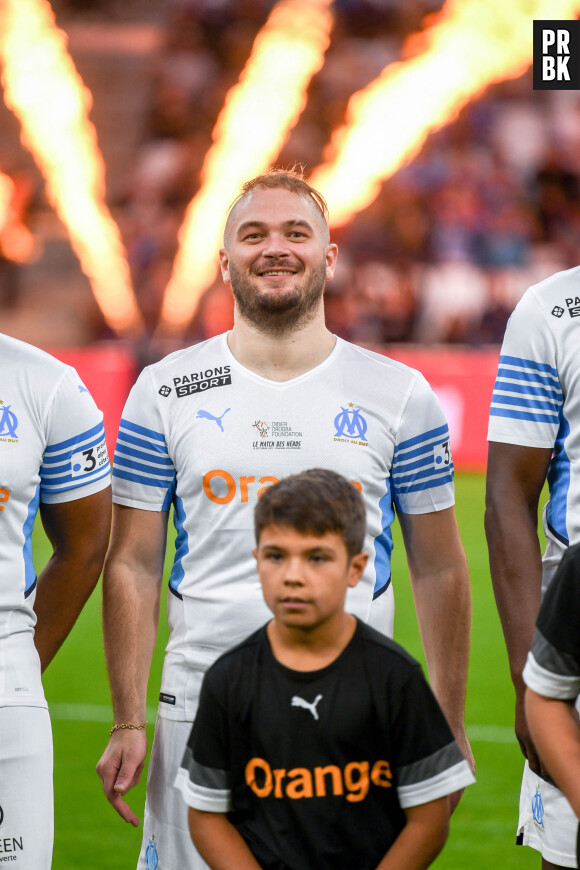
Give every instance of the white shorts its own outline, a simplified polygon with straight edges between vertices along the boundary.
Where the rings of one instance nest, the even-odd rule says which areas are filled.
[[[576,855],[578,828],[578,820],[566,798],[560,790],[531,771],[526,760],[524,769],[520,799],[518,830],[518,843],[534,848],[542,854],[543,858],[557,865],[570,868],[578,868]]]
[[[143,826],[143,838],[138,865],[138,870],[205,870],[210,869],[194,848],[188,827],[188,807],[181,793],[174,785],[193,722],[167,719],[158,715],[148,770],[146,799]],[[203,675],[200,671],[199,676],[200,686]]]
[[[20,870],[50,870],[51,865],[54,833],[53,787],[53,756],[52,735],[48,709],[41,707],[2,706],[0,710],[0,867],[7,866]]]

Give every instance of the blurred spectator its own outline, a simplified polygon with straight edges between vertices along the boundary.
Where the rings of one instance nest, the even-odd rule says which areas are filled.
[[[31,205],[35,192],[35,184],[31,175],[27,171],[19,170],[8,175],[0,173],[0,307],[9,308],[16,306],[20,295],[20,264],[34,261],[40,254],[42,246],[40,239],[32,234],[28,226]]]

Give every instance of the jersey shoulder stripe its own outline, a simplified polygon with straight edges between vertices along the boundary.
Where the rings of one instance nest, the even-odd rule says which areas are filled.
[[[166,480],[159,478],[146,477],[140,474],[139,474],[126,471],[114,465],[113,472],[113,477],[129,481],[130,482],[157,488],[161,487],[165,489],[169,489],[175,477],[175,473],[172,474],[170,478]]]
[[[449,437],[449,432],[447,424],[441,426],[406,440],[395,446],[394,454],[399,459],[404,452],[408,456],[408,452],[413,446],[420,445],[413,455],[418,455],[432,449],[434,443],[441,443]]]
[[[173,463],[169,456],[165,436],[161,433],[122,418],[120,424],[119,433],[114,455],[113,466],[113,477],[146,486],[165,489],[170,486],[175,477],[175,471]]]
[[[453,469],[446,468],[445,471],[434,473],[430,470],[424,472],[416,475],[413,478],[406,481],[394,481],[398,495],[418,492],[453,483]]]
[[[118,441],[115,450],[115,456],[118,454],[125,454],[135,459],[141,460],[159,465],[173,466],[172,461],[167,454],[167,450],[159,454],[137,449],[133,446],[129,444],[125,445],[122,441]]]
[[[156,431],[131,422],[125,418],[121,418],[120,423],[120,430],[125,429],[130,432],[134,432],[141,435],[154,440],[155,441],[163,442],[165,444],[166,440],[164,435]]]
[[[556,369],[550,365],[533,360],[506,355],[501,355],[492,397],[490,411],[490,417],[502,417],[538,423],[558,424],[563,401],[563,394]]]
[[[119,455],[116,450],[114,457],[114,464],[115,468],[119,467],[131,469],[135,471],[140,471],[148,474],[152,474],[162,479],[168,478],[171,479],[174,475],[174,471],[173,466],[160,468],[138,462],[123,455]]]
[[[104,427],[102,422],[92,428],[69,439],[53,445],[47,445],[45,449],[45,453],[52,453],[64,451],[68,448],[78,445],[96,436],[104,437]],[[97,443],[96,439],[93,443]]]
[[[110,465],[106,448],[104,426],[101,422],[84,433],[56,444],[47,446],[44,450],[50,455],[44,456],[40,471],[40,486],[42,497],[60,493],[93,483],[110,476]]]
[[[499,359],[500,364],[511,365],[524,369],[529,369],[552,374],[557,381],[558,379],[558,370],[546,363],[542,363],[534,360],[528,359],[502,354]]]

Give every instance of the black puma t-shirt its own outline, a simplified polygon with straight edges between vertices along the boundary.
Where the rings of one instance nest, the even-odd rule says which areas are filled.
[[[359,621],[353,639],[338,658],[322,670],[306,672],[293,671],[280,664],[272,654],[264,627],[218,660],[205,675],[198,711],[178,778],[188,804],[202,810],[225,812],[244,838],[261,867],[270,870],[374,870],[406,823],[403,807],[425,803],[457,790],[474,780],[419,666],[400,646]]]

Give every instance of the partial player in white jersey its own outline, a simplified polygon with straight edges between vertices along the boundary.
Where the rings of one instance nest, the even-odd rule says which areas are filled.
[[[576,816],[580,819],[580,722],[574,705],[580,696],[580,543],[572,545],[565,551],[557,571],[542,601],[533,642],[523,674],[526,683],[525,708],[530,729],[541,756],[553,777],[569,800]],[[580,831],[579,827],[577,853],[580,846]]]
[[[231,332],[171,355],[143,372],[132,391],[123,414],[115,456],[113,537],[105,571],[104,592],[105,640],[116,726],[144,724],[145,692],[156,630],[168,512],[172,503],[177,534],[168,606],[171,633],[163,671],[158,717],[149,771],[143,842],[139,866],[206,867],[191,846],[183,800],[173,784],[196,709],[202,674],[218,655],[268,621],[253,558],[253,509],[263,489],[283,477],[313,466],[337,469],[362,491],[368,514],[367,548],[372,555],[363,580],[348,601],[348,609],[388,635],[393,629],[393,596],[390,577],[391,525],[398,511],[406,545],[418,616],[433,688],[466,755],[471,757],[462,722],[469,641],[470,599],[466,565],[453,510],[452,463],[447,425],[434,393],[420,374],[380,355],[353,346],[329,333],[324,324],[323,293],[325,281],[333,276],[338,249],[329,240],[324,201],[301,177],[274,171],[247,184],[229,214],[220,258],[224,280],[233,286],[236,322]],[[139,778],[147,746],[142,728],[117,728],[98,766],[107,797],[124,818],[136,825],[138,820],[122,797]]]
[[[517,842],[537,849],[543,854],[542,868],[576,867],[575,821],[569,807],[562,811],[561,793],[551,784],[530,736],[524,713],[524,683],[521,675],[532,642],[542,591],[547,587],[567,546],[580,540],[580,286],[580,267],[559,273],[528,289],[514,310],[506,330],[490,410],[486,526],[494,591],[505,637],[516,696],[516,734],[526,760],[521,795]],[[548,545],[542,558],[537,531],[539,500],[546,479],[549,486],[549,500],[542,515]],[[538,805],[543,806],[541,824],[536,816]]]
[[[25,870],[48,870],[51,865],[53,837],[52,742],[49,716],[40,676],[64,641],[98,579],[107,547],[110,525],[110,469],[101,414],[75,370],[34,347],[0,334],[0,541],[0,817],[4,850]],[[37,578],[32,559],[31,533],[38,510],[53,548],[52,558]]]

